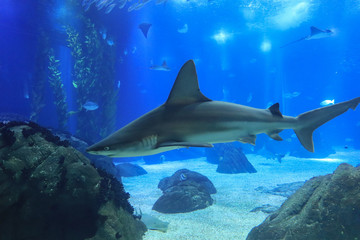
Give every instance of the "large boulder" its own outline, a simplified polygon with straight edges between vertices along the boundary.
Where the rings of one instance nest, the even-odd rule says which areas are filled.
[[[115,165],[116,171],[117,169],[117,174],[115,174],[119,177],[133,177],[142,175],[147,174],[147,171],[139,165],[130,163],[123,163]]]
[[[276,240],[280,239],[303,240],[359,239],[360,233],[360,167],[355,168],[348,164],[343,163],[333,173],[325,176],[315,177],[306,182],[302,187],[286,200],[280,209],[265,219],[262,224],[252,229],[246,240]]]
[[[186,169],[180,169],[175,172],[172,176],[161,179],[158,185],[158,188],[162,190],[163,192],[167,190],[168,188],[179,185],[185,186],[186,185],[193,185],[197,187],[202,188],[210,194],[215,194],[217,191],[215,187],[211,181],[205,176],[197,172]]]
[[[163,191],[163,195],[156,201],[152,209],[164,213],[180,213],[189,212],[205,208],[213,204],[213,200],[210,195],[216,193],[216,189],[212,183],[207,177],[195,172],[185,169],[181,169],[176,172],[170,177],[165,178],[160,181],[158,187]]]
[[[206,156],[208,162],[218,164],[217,170],[216,171],[220,173],[234,174],[239,173],[255,173],[257,172],[251,163],[250,163],[240,147],[236,147],[231,143],[226,143],[224,144],[218,144],[213,147],[215,148],[210,148],[206,149]]]
[[[0,239],[50,239],[54,240],[87,239],[95,240],[100,239],[127,239],[132,240],[141,239],[146,227],[133,216],[133,207],[128,203],[129,194],[125,192],[122,183],[109,174],[93,167],[88,159],[75,149],[69,146],[69,143],[54,136],[47,130],[33,123],[10,122],[6,124],[0,123]]]

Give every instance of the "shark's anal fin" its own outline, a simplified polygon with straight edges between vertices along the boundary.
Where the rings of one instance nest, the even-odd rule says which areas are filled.
[[[274,140],[278,141],[282,141],[283,139],[277,134],[283,130],[273,130],[275,131],[268,132],[267,135]]]
[[[276,103],[274,104],[267,109],[271,112],[271,113],[274,117],[275,116],[283,118],[283,116],[279,109],[279,103]]]
[[[255,146],[256,139],[256,135],[249,135],[244,137],[243,137],[238,140],[239,142],[244,143],[249,143]]]
[[[179,142],[173,141],[175,142],[166,142],[160,143],[156,146],[159,147],[177,147],[175,146],[182,147],[213,147],[213,145],[209,143],[203,143],[185,142]]]

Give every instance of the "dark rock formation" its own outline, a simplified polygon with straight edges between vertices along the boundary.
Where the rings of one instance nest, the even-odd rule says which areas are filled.
[[[163,195],[154,203],[153,210],[164,213],[174,213],[189,212],[205,208],[213,204],[213,200],[210,195],[216,193],[216,189],[215,188],[208,178],[196,172],[191,171],[186,169],[181,169],[174,173],[171,177],[167,177],[161,180],[158,186],[163,192]]]
[[[269,194],[282,196],[284,197],[288,197],[295,193],[299,188],[303,186],[305,182],[301,181],[297,182],[281,184],[277,184],[277,187],[276,187],[272,189],[268,189],[262,186],[255,189],[255,190],[260,191],[260,192]]]
[[[0,124],[0,133],[5,129],[12,132],[15,140],[11,146],[6,140],[6,136],[0,134],[0,239],[50,239],[54,240],[87,239],[91,240],[112,239],[141,239],[146,227],[133,217],[133,207],[128,203],[129,194],[124,191],[122,183],[110,175],[93,167],[88,160],[80,153],[37,125],[27,123],[23,124],[10,122],[9,124]]]
[[[355,168],[348,164],[342,164],[331,174],[313,178],[308,181],[282,205],[280,209],[271,215],[260,225],[252,229],[247,238],[249,240],[276,240],[280,239],[303,240],[359,239],[360,235],[360,168]]]
[[[256,170],[248,160],[245,155],[239,147],[234,147],[233,143],[227,143],[223,144],[218,144],[213,148],[206,149],[207,161],[211,163],[217,163],[218,167],[216,171],[220,173],[227,173],[231,174],[240,173],[256,173]]]
[[[127,163],[124,163],[115,165],[117,172],[117,176],[126,177],[131,177],[138,176],[142,175],[147,174],[147,171],[141,167],[135,164]]]

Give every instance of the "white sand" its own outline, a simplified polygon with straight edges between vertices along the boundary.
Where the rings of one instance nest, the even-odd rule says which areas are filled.
[[[326,159],[301,159],[293,157],[285,157],[281,164],[275,161],[267,160],[263,156],[253,155],[246,155],[258,172],[251,174],[221,174],[216,172],[216,165],[207,163],[204,158],[172,162],[155,165],[145,165],[137,162],[149,173],[143,176],[128,178],[123,178],[124,187],[131,195],[130,203],[137,209],[141,209],[143,213],[150,214],[170,223],[166,233],[151,230],[146,232],[144,240],[231,240],[235,239],[240,240],[245,239],[250,230],[261,223],[269,215],[261,212],[249,213],[254,208],[266,204],[279,206],[286,200],[284,197],[261,193],[254,189],[260,186],[272,188],[277,184],[308,180],[312,177],[332,173],[341,162],[346,162],[356,166],[360,161],[360,151],[332,154]],[[218,192],[211,197],[216,201],[213,205],[205,209],[188,213],[174,214],[164,214],[151,210],[154,203],[163,193],[156,187],[162,178],[169,176],[181,168],[186,168],[200,173],[208,177],[214,184]]]

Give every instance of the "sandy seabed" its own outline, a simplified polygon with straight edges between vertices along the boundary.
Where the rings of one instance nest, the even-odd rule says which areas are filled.
[[[149,173],[145,175],[129,178],[123,178],[124,187],[131,195],[130,201],[133,206],[143,212],[157,217],[161,220],[170,223],[166,233],[150,230],[145,233],[144,240],[244,240],[252,228],[262,223],[268,215],[262,212],[250,212],[253,208],[266,204],[280,206],[286,199],[285,197],[267,194],[254,190],[260,186],[272,188],[278,184],[307,180],[315,176],[324,175],[333,172],[340,163],[344,162],[355,165],[360,163],[360,151],[353,151],[339,152],[324,159],[297,158],[289,156],[284,157],[281,164],[273,160],[268,160],[264,157],[254,154],[246,155],[258,172],[250,174],[221,174],[216,172],[217,166],[206,162],[204,158],[192,159],[181,161],[167,162],[155,165],[147,165],[137,162],[141,166]],[[198,172],[208,177],[216,187],[218,193],[211,195],[215,201],[213,205],[205,209],[188,213],[174,214],[163,214],[152,210],[152,206],[163,193],[157,187],[160,180],[165,177],[170,176],[176,171],[183,168]]]

